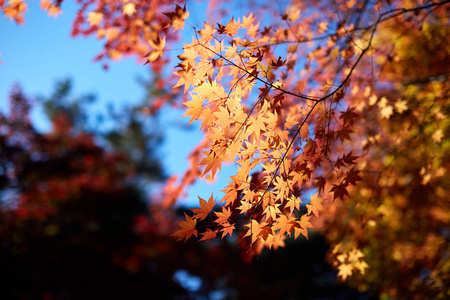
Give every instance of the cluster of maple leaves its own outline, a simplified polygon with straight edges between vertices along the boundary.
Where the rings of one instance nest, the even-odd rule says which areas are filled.
[[[439,72],[428,72],[427,78],[400,75],[393,62],[401,59],[400,50],[408,43],[407,33],[423,31],[431,36],[432,21],[446,27],[448,23],[449,1],[358,1],[345,1],[293,1],[281,9],[268,10],[262,5],[260,11],[234,16],[216,23],[205,22],[201,28],[193,27],[194,35],[190,43],[185,43],[172,76],[166,82],[173,83],[174,93],[183,88],[183,96],[178,97],[188,109],[183,115],[189,117],[189,123],[198,122],[204,138],[189,156],[190,167],[179,180],[175,175],[169,179],[161,197],[166,206],[174,205],[179,198],[185,195],[188,187],[201,178],[213,179],[225,163],[238,164],[237,173],[231,177],[219,201],[212,194],[208,201],[199,197],[199,208],[192,209],[193,215],[185,214],[185,221],[179,221],[180,229],[172,235],[179,240],[186,240],[194,236],[206,243],[220,234],[222,238],[238,230],[241,239],[247,241],[244,246],[258,255],[263,247],[274,248],[282,247],[287,236],[308,236],[308,229],[314,225],[327,227],[319,216],[334,217],[338,201],[347,201],[363,177],[362,172],[381,172],[379,168],[372,167],[375,155],[370,151],[383,146],[393,149],[409,139],[409,132],[399,136],[391,132],[385,133],[396,138],[382,140],[380,126],[407,116],[417,101],[409,93],[401,91],[402,86],[433,81],[443,74],[445,84],[434,86],[434,94],[447,95],[446,68],[438,67]],[[167,45],[173,44],[189,16],[186,6],[177,5],[163,15],[157,12],[166,9],[170,1],[80,1],[81,7],[75,22],[73,34],[93,34],[106,39],[104,51],[98,58],[120,59],[121,55],[136,54],[158,70],[167,64]],[[339,274],[344,279],[357,271],[363,274],[367,268],[361,246],[350,240],[346,245],[338,244],[334,252],[338,262]],[[6,6],[0,1],[4,13],[18,22],[22,20],[25,2],[21,0],[10,0]],[[447,125],[441,125],[432,132],[432,140],[439,145],[444,139]],[[407,38],[401,42],[385,39],[396,25]],[[442,176],[445,172],[423,168],[423,175],[429,174],[425,182]],[[417,120],[428,111],[419,105],[414,112]],[[448,54],[439,54],[440,64],[447,59]],[[211,212],[218,203],[223,203],[219,212]],[[226,8],[216,3],[216,8],[226,14]],[[441,96],[431,106],[443,101]],[[44,5],[49,12],[52,6]],[[414,69],[413,75],[422,72]],[[443,45],[440,39],[435,45]]]
[[[238,225],[246,230],[244,238],[249,237],[251,246],[258,241],[256,252],[260,252],[263,246],[277,248],[284,245],[285,238],[293,233],[295,239],[302,235],[308,238],[308,230],[312,225],[309,220],[313,214],[318,217],[324,200],[319,194],[330,193],[333,200],[349,196],[347,188],[361,179],[355,166],[357,157],[350,151],[337,156],[333,144],[349,141],[354,120],[358,115],[351,106],[338,113],[338,120],[332,120],[336,114],[335,109],[345,94],[344,85],[348,85],[349,77],[337,88],[329,86],[321,96],[290,91],[288,85],[296,63],[295,48],[288,50],[290,57],[283,59],[275,56],[275,49],[266,45],[279,43],[282,37],[271,37],[268,29],[259,32],[254,15],[243,16],[243,22],[232,19],[225,25],[212,26],[206,23],[204,28],[196,31],[197,35],[191,44],[184,44],[184,53],[178,56],[181,61],[175,74],[180,77],[175,87],[184,86],[185,92],[189,91],[191,100],[184,103],[188,108],[184,115],[190,117],[190,122],[201,120],[201,130],[205,132],[201,150],[204,155],[194,155],[191,164],[195,172],[187,172],[181,182],[186,181],[186,177],[210,174],[213,178],[224,162],[238,163],[239,168],[224,191],[222,211],[209,215],[215,204],[213,196],[207,201],[200,198],[200,209],[193,209],[194,214],[179,222],[181,229],[173,234],[179,239],[187,239],[200,232],[201,240],[208,241],[221,232],[222,236],[231,235]],[[306,214],[301,208],[303,192],[314,189],[318,190],[306,205]],[[179,196],[181,189],[169,189],[167,199],[175,199]],[[213,219],[213,226],[199,226],[198,222],[209,216]],[[331,189],[325,188],[329,176],[333,177]],[[280,28],[277,34],[287,33]],[[352,57],[346,53],[346,61]],[[329,164],[331,169],[322,165]],[[244,216],[237,221],[238,215]]]

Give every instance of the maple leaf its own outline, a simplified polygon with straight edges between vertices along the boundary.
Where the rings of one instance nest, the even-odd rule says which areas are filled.
[[[285,208],[289,208],[290,213],[291,212],[295,209],[299,210],[300,209],[300,205],[302,202],[299,197],[297,197],[293,195],[286,200],[286,202],[287,200]]]
[[[272,59],[271,66],[275,68],[282,66],[286,63],[286,60],[283,61],[283,59],[281,57],[280,55],[277,61],[273,61]]]
[[[353,267],[351,264],[342,264],[338,266],[339,272],[338,271],[338,276],[341,276],[343,280],[346,280],[347,277],[352,275]]]
[[[250,27],[253,23],[255,19],[254,15],[253,17],[253,12],[252,12],[247,16],[243,16],[243,20],[242,25],[241,23],[242,28],[246,28]]]
[[[344,183],[338,184],[340,185],[333,184],[332,189],[331,187],[330,192],[334,192],[333,202],[336,198],[340,198],[343,200],[344,200],[344,196],[349,196],[348,192],[346,188],[348,186]]]
[[[320,21],[319,28],[319,32],[323,32],[327,30],[328,26],[328,23],[324,21],[322,21],[321,23]]]
[[[388,105],[381,108],[380,113],[381,113],[381,117],[385,119],[389,119],[390,117],[393,113],[393,107]]]
[[[213,221],[220,224],[227,223],[228,219],[231,215],[231,212],[229,208],[222,207],[222,212],[215,212],[217,219]]]
[[[313,139],[309,138],[308,140],[307,138],[307,142],[305,146],[304,147],[304,152],[312,152],[317,148],[317,144],[316,143]]]
[[[286,11],[285,15],[282,15],[283,20],[284,19],[287,19],[292,22],[295,22],[300,16],[301,10],[295,6],[290,6]]]
[[[52,5],[48,10],[48,16],[53,16],[51,17],[57,18],[61,13],[62,15],[62,11],[59,6]]]
[[[312,211],[314,215],[318,218],[319,218],[319,211],[323,209],[322,203],[324,199],[318,197],[318,193],[312,196],[311,199],[310,203],[306,205],[307,210],[309,215],[310,215]]]
[[[228,34],[226,35],[232,36],[236,35],[237,32],[241,25],[232,18],[227,24],[226,26],[225,26],[218,24],[218,29],[219,33],[224,34]]]
[[[205,22],[205,28],[200,30],[198,34],[203,37],[200,39],[200,43],[204,43],[208,42],[214,38],[214,35],[213,35],[217,30],[212,26]]]
[[[313,226],[309,221],[310,216],[304,215],[303,214],[300,220],[301,221],[296,221],[294,224],[294,235],[296,240],[300,234],[303,234],[308,240],[308,233],[307,229],[310,228],[314,227]]]
[[[248,128],[248,132],[249,134],[254,133],[258,139],[261,131],[265,131],[266,129],[264,122],[265,122],[265,118],[260,116],[256,119],[252,117],[250,119],[251,122]]]
[[[317,180],[314,184],[314,187],[317,188],[318,188],[319,192],[324,191],[324,189],[326,182],[325,178],[324,178],[321,176],[318,177],[314,179]]]
[[[10,5],[8,5],[3,8],[3,11],[5,15],[5,17],[9,17],[12,21],[13,20],[19,24],[22,24],[24,21],[24,13],[27,9],[27,4],[21,0],[11,0],[7,2]]]
[[[346,126],[340,130],[336,132],[337,136],[340,140],[342,143],[346,140],[351,141],[351,139],[350,134],[353,133],[353,130],[350,129],[350,127]]]
[[[288,175],[293,177],[291,178],[293,184],[297,183],[299,188],[300,187],[301,187],[303,183],[303,181],[307,181],[309,179],[308,174],[300,171],[299,172],[295,171],[293,171]]]
[[[148,58],[147,64],[149,62],[152,62],[156,60],[160,57],[162,57],[163,53],[163,51],[161,50],[153,50],[149,53]]]
[[[199,199],[200,208],[198,208],[190,209],[195,213],[195,217],[200,219],[201,220],[205,219],[207,217],[214,207],[215,203],[215,199],[214,201],[213,196],[212,194],[211,196],[208,201],[208,202],[200,197],[198,197]]]
[[[280,215],[278,219],[275,221],[277,221],[274,225],[274,230],[279,230],[279,233],[282,234],[287,233],[288,235],[292,231],[292,227],[293,227],[295,223],[295,219],[294,218],[290,216],[289,218],[284,215]]]
[[[276,162],[270,163],[272,162],[267,162],[264,164],[262,164],[263,169],[266,174],[269,174],[273,172],[277,169],[277,164]]]
[[[369,268],[369,266],[364,260],[360,260],[355,263],[354,262],[354,267],[360,271],[360,273],[364,275],[365,273],[365,269]]]
[[[214,230],[214,231],[210,229],[206,229],[206,232],[200,233],[200,234],[204,236],[199,240],[199,242],[202,241],[209,242],[210,240],[215,238],[217,234],[218,230]]]
[[[129,2],[130,3],[125,4],[122,10],[123,13],[129,16],[134,15],[132,14],[136,13],[135,5],[133,3]]]
[[[297,117],[294,115],[288,115],[288,116],[285,121],[284,125],[285,129],[288,129],[297,124],[298,124],[298,121],[296,121]],[[306,125],[305,123],[304,126]]]
[[[355,160],[360,157],[358,156],[352,156],[352,151],[350,151],[346,156],[344,153],[343,157],[343,161],[348,164],[356,164]]]
[[[195,94],[191,94],[192,100],[193,101],[183,102],[183,104],[189,107],[188,110],[181,116],[191,116],[190,120],[188,124],[189,125],[195,120],[199,118],[199,117],[203,111],[203,107],[201,98]]]
[[[348,254],[348,261],[353,262],[359,261],[360,258],[364,257],[364,254],[358,249],[354,249],[349,253]]]
[[[212,178],[214,178],[215,174],[218,171],[216,170],[221,170],[221,164],[223,159],[220,157],[216,157],[213,151],[211,154],[210,154],[199,163],[201,165],[206,165],[206,167],[204,171],[202,176],[206,174],[210,171],[212,172]]]
[[[214,113],[214,114],[216,118],[216,124],[220,125],[224,128],[225,128],[229,127],[231,123],[234,123],[233,119],[229,111],[226,107],[221,107],[223,106],[219,107],[219,111],[215,112]]]
[[[281,212],[278,207],[282,204],[275,204],[274,206],[270,205],[267,206],[263,213],[264,214],[269,218],[269,217],[273,220],[275,220],[277,214],[281,214]]]
[[[440,129],[439,129],[435,131],[432,136],[432,140],[436,143],[441,143],[441,141],[444,136],[443,131]]]
[[[186,220],[187,221],[177,221],[177,223],[181,228],[170,236],[177,237],[177,241],[181,240],[185,237],[185,241],[191,237],[193,235],[197,236],[197,232],[196,228],[197,220],[194,218],[190,217],[185,213],[184,212]]]
[[[362,178],[358,175],[359,171],[354,168],[356,167],[354,167],[349,171],[348,171],[345,178],[345,182],[354,185],[356,185],[357,180],[358,181],[362,181]]]
[[[49,16],[52,16],[56,18],[58,15],[62,13],[61,9],[57,6],[53,5],[51,1],[47,0],[41,0],[40,5],[41,9],[47,10]]]
[[[150,62],[154,61],[163,55],[163,50],[165,46],[166,42],[165,36],[162,40],[159,35],[155,40],[154,40],[150,40],[149,43],[151,47],[155,49],[156,50],[153,50],[146,55],[144,57],[148,56],[148,60],[147,63]]]
[[[345,166],[344,159],[339,157],[338,157],[334,165],[334,167],[338,168],[339,170],[341,166],[342,167]]]
[[[409,109],[408,108],[407,104],[408,104],[406,100],[398,100],[395,104],[395,110],[400,114],[401,114],[405,111]]]
[[[52,2],[49,0],[41,0],[40,3],[40,8],[43,9],[47,10],[52,6]]]
[[[99,12],[89,12],[88,15],[88,21],[90,24],[90,26],[95,26],[99,24],[102,20],[103,18],[103,14]]]
[[[231,225],[227,222],[222,224],[223,228],[220,230],[222,233],[222,240],[228,233],[231,238],[233,231],[234,229],[235,231],[235,226],[233,225]]]
[[[272,237],[273,237],[273,232],[271,227],[265,226],[261,226],[260,229],[258,236],[259,237],[263,240],[266,241]]]
[[[241,211],[240,214],[244,214],[250,209],[254,206],[253,205],[247,201],[241,201],[241,204],[237,209]]]
[[[167,13],[163,13],[171,20],[171,23],[166,27],[172,27],[174,28],[173,32],[181,28],[183,29],[184,27],[184,20],[189,17],[190,12],[186,11],[186,4],[183,8],[177,4],[176,5],[175,11]]]
[[[249,228],[247,232],[244,236],[244,237],[251,236],[251,244],[253,244],[258,238],[261,232],[262,228],[266,227],[267,223],[266,222],[262,222],[260,223],[257,221],[253,219],[252,219],[250,224],[244,226]]]
[[[284,247],[285,245],[284,241],[286,237],[285,235],[277,234],[269,234],[267,238],[264,243],[264,246],[270,249],[272,249],[272,246],[276,251],[278,248],[279,247]]]
[[[193,92],[196,93],[204,99],[208,99],[208,103],[218,100],[227,98],[227,94],[225,92],[223,87],[214,80],[215,81],[209,80],[205,82],[204,82],[193,89]]]

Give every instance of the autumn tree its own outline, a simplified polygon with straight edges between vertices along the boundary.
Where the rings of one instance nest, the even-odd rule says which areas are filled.
[[[171,67],[173,76],[167,76],[166,84],[173,86],[172,103],[184,104],[189,123],[198,123],[204,138],[189,156],[190,168],[179,178],[170,178],[160,198],[166,206],[174,205],[190,185],[202,178],[213,179],[226,163],[237,164],[238,170],[221,193],[199,201],[199,206],[179,222],[180,229],[173,234],[178,241],[193,238],[207,242],[217,237],[237,235],[245,253],[258,256],[264,248],[284,247],[286,237],[308,237],[308,229],[313,227],[323,231],[334,247],[333,255],[342,280],[351,277],[362,290],[373,285],[390,296],[401,298],[430,293],[441,298],[448,296],[448,230],[449,226],[448,177],[448,106],[449,72],[448,27],[449,1],[389,0],[371,1],[289,1],[247,6],[241,2],[211,3],[209,9],[214,18],[199,25],[189,23],[189,7],[178,5],[169,9],[163,5],[160,13],[138,14],[147,1],[128,1],[98,0],[90,11],[84,3],[75,23],[75,29],[89,17],[89,30],[76,32],[104,37],[110,31],[113,38],[106,36],[105,50],[113,60],[123,54],[146,54],[146,62],[159,72],[165,66]],[[1,3],[4,13],[19,22],[24,10],[22,0]],[[176,47],[176,33],[190,30],[193,37],[184,43],[176,65],[168,60]],[[387,276],[381,275],[388,266],[396,266]],[[212,213],[213,207],[220,202],[222,211]],[[145,51],[139,47],[139,41],[145,41]]]

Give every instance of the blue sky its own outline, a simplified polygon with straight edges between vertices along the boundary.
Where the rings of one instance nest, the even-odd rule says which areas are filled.
[[[148,69],[133,58],[125,58],[118,62],[112,62],[108,71],[103,71],[102,64],[93,62],[93,57],[101,51],[103,43],[94,37],[88,38],[70,38],[71,27],[76,11],[76,5],[71,1],[64,1],[62,8],[64,13],[57,18],[48,17],[46,12],[39,9],[39,1],[29,1],[24,25],[17,25],[6,18],[0,18],[0,59],[3,63],[0,67],[0,111],[7,111],[9,90],[14,83],[19,83],[26,94],[31,96],[48,95],[52,92],[56,81],[65,78],[72,78],[74,95],[93,93],[97,95],[98,102],[96,109],[101,110],[109,103],[113,103],[117,107],[139,103],[144,95],[144,90],[136,81],[136,77],[149,78]],[[166,109],[162,112],[161,127],[165,136],[165,141],[160,150],[161,158],[168,174],[181,174],[188,167],[187,156],[189,152],[202,137],[196,129],[186,131],[172,124],[179,123],[183,111],[177,111]],[[207,198],[214,192],[214,196],[222,196],[221,190],[227,185],[226,181],[231,172],[226,170],[226,174],[219,174],[215,184],[200,183],[191,188],[187,205],[198,205],[198,197]],[[42,112],[37,108],[32,113],[32,117],[39,131],[49,130],[49,124],[42,116]],[[196,6],[189,19],[193,23],[200,23],[203,19],[201,11],[201,4],[189,2]]]

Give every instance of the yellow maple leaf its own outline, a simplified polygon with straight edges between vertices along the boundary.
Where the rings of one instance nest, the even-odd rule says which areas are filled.
[[[247,28],[252,25],[255,19],[255,17],[254,17],[252,12],[246,17],[247,16],[243,16],[243,20],[242,25],[241,23],[242,28]]]
[[[341,276],[343,280],[346,280],[347,277],[352,275],[353,270],[353,266],[350,264],[342,264],[337,268],[339,269],[338,276]]]
[[[101,22],[103,18],[103,14],[99,12],[89,12],[88,15],[88,21],[90,25],[91,26],[95,26],[99,24]]]
[[[198,119],[201,114],[203,110],[203,108],[202,101],[200,97],[194,94],[191,94],[192,101],[184,102],[183,104],[190,108],[181,116],[191,116],[188,126],[189,125],[195,120]]]
[[[388,105],[381,108],[380,113],[381,113],[381,117],[385,119],[389,119],[390,117],[393,113],[393,107]]]
[[[244,237],[251,236],[251,242],[252,244],[258,239],[261,232],[264,227],[266,227],[267,223],[266,222],[262,222],[260,223],[257,221],[253,219],[252,219],[250,224],[245,225],[245,227],[248,227],[248,230]]]
[[[328,23],[324,21],[322,21],[321,23],[320,21],[319,28],[319,32],[321,32],[321,33],[327,30],[328,26]]]
[[[181,28],[183,29],[184,27],[184,20],[189,17],[190,12],[186,10],[186,6],[182,7],[177,4],[176,5],[175,11],[167,13],[163,13],[171,19],[171,23],[166,27],[172,27],[174,28],[173,32]]]
[[[292,213],[294,209],[300,210],[300,205],[302,202],[299,197],[297,197],[293,195],[290,195],[292,196],[288,198],[286,204],[286,208],[289,208],[289,211]]]
[[[397,113],[401,114],[405,111],[408,110],[407,101],[405,100],[398,100],[395,104],[395,108],[396,112],[399,112]]]
[[[378,104],[377,104],[380,109],[384,108],[386,107],[388,103],[388,99],[387,98],[383,96],[378,102]]]
[[[441,143],[441,141],[444,136],[443,131],[440,129],[437,130],[433,133],[432,138],[435,143]]]
[[[278,207],[282,204],[275,204],[274,206],[270,205],[267,206],[263,213],[264,214],[269,218],[269,216],[272,220],[276,220],[276,218],[277,214],[281,214],[281,212]]]
[[[311,213],[312,212],[318,219],[319,217],[319,211],[323,209],[322,203],[324,199],[318,197],[318,192],[311,197],[311,199],[310,203],[306,205],[307,210],[309,216]]]
[[[134,4],[132,3],[128,3],[123,6],[122,11],[123,13],[129,16],[134,15],[132,14],[136,13],[136,9]]]
[[[202,36],[202,38],[200,38],[200,43],[204,44],[205,43],[210,41],[214,38],[213,34],[217,31],[214,26],[212,26],[205,22],[205,28],[200,30],[199,33],[200,36]]]
[[[286,15],[288,20],[292,22],[295,22],[300,16],[301,10],[295,6],[290,6],[286,11]]]

